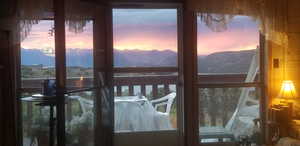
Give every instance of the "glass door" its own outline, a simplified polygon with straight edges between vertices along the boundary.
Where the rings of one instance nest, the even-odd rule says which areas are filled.
[[[263,73],[260,66],[263,60],[262,55],[263,45],[260,44],[260,37],[258,24],[254,22],[248,16],[235,16],[230,24],[228,24],[227,29],[221,32],[213,32],[198,18],[198,67],[198,83],[197,81],[199,108],[198,112],[199,124],[199,143],[203,144],[220,143],[227,143],[234,144],[240,142],[245,144],[249,142],[260,145],[263,139],[263,133],[261,129],[262,116],[260,111],[264,108],[260,105],[264,97],[262,93]]]
[[[94,88],[94,57],[93,53],[94,48],[93,43],[93,21],[89,21],[84,28],[83,32],[79,33],[70,32],[68,27],[66,27],[66,83],[67,93],[65,97],[67,101],[65,105],[66,129],[66,145],[74,146],[79,145],[93,146],[94,144],[95,110],[95,101],[96,95]]]
[[[178,21],[179,11],[178,7],[168,8],[161,7],[129,8],[124,8],[116,6],[112,11],[113,19],[113,46],[114,50],[113,54],[114,64],[113,73],[114,89],[114,146],[151,145],[179,145],[180,141],[179,131],[182,127],[181,119],[182,115],[181,106],[182,102],[181,89],[178,85],[179,77],[179,65],[181,61],[181,44],[178,40],[179,26]]]
[[[96,31],[93,27],[101,25],[103,17],[88,21],[82,32],[78,33],[71,32],[66,25],[66,34],[66,63],[66,90],[64,94],[65,103],[63,108],[65,111],[64,119],[65,129],[61,130],[57,129],[57,124],[62,124],[57,118],[58,109],[56,104],[52,110],[48,105],[39,104],[41,102],[31,102],[23,101],[22,99],[28,97],[32,98],[36,94],[43,94],[45,90],[44,84],[46,81],[54,83],[53,90],[55,90],[57,63],[55,63],[55,41],[54,20],[50,19],[46,20],[42,20],[37,24],[32,26],[31,34],[21,43],[21,63],[20,67],[21,77],[21,91],[22,110],[23,146],[29,146],[33,145],[44,146],[50,145],[51,137],[53,138],[52,145],[57,145],[57,136],[59,131],[64,131],[66,137],[65,144],[70,146],[83,145],[89,146],[100,145],[104,140],[99,138],[103,135],[103,121],[109,121],[111,114],[101,108],[106,104],[101,101],[105,100],[104,93],[108,98],[110,94],[108,85],[107,71],[103,66],[108,65],[104,58],[109,58],[105,52],[109,49],[100,50],[103,40],[100,39],[94,40],[94,31],[98,35],[102,33],[104,27],[97,27]],[[50,111],[53,111],[53,118],[50,120]],[[99,139],[95,140],[94,135],[98,135]],[[104,41],[108,38],[103,37]],[[102,92],[104,87],[105,93]],[[61,62],[57,64],[65,64]]]
[[[52,20],[42,20],[37,24],[32,26],[32,29],[30,35],[28,35],[26,39],[21,42],[21,63],[20,67],[21,79],[21,98],[30,97],[35,94],[40,94],[44,91],[42,90],[45,80],[54,81],[56,78],[55,58],[54,45],[54,31],[53,33],[54,21]],[[23,146],[29,146],[33,144],[40,145],[49,145],[50,129],[49,125],[50,123],[49,119],[50,114],[50,110],[49,106],[41,106],[37,105],[37,103],[29,101],[30,102],[24,101],[26,102],[22,102],[22,117],[23,121],[22,125],[23,131]]]

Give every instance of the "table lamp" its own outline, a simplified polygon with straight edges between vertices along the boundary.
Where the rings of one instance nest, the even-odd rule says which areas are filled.
[[[286,80],[282,82],[281,89],[278,96],[280,98],[287,101],[290,100],[296,99],[297,96],[296,93],[295,87],[292,81],[288,80]]]
[[[294,107],[293,103],[297,97],[295,87],[292,81],[288,80],[285,80],[282,82],[281,89],[278,96],[280,100],[280,104],[282,105],[282,108],[287,108],[288,110],[288,116],[287,114],[286,118],[292,118],[294,114],[293,115],[294,110],[293,112],[293,105]]]

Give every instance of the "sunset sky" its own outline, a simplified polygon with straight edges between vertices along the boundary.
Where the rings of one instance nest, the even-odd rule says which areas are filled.
[[[177,51],[177,17],[176,10],[172,9],[115,9],[113,12],[113,20],[114,48],[121,50],[131,50],[135,49],[140,50],[170,50]],[[211,32],[204,24],[199,21],[198,28],[198,55],[206,55],[214,52],[225,51],[231,51],[255,49],[259,41],[258,28],[257,24],[247,17],[237,16],[229,25],[227,30],[223,32]],[[53,22],[49,21],[42,21],[38,24],[33,26],[31,33],[22,43],[22,48],[33,49],[39,49],[54,48],[54,40],[53,36],[49,35],[49,29],[53,27]],[[66,28],[66,48],[72,48],[89,49],[93,47],[92,29],[92,23],[90,22],[85,28],[85,32],[77,34],[70,32]]]

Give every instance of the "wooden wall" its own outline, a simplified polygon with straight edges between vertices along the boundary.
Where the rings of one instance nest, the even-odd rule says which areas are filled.
[[[300,12],[299,14],[300,6],[300,0],[289,0],[288,9],[288,43],[286,47],[282,46],[277,43],[279,40],[273,39],[275,40],[268,40],[267,46],[268,62],[268,84],[269,90],[268,95],[270,99],[271,99],[277,96],[279,92],[281,83],[283,79],[291,80],[295,83],[296,89],[300,94]],[[279,68],[273,67],[274,59],[279,59]],[[285,78],[284,76],[285,73]]]
[[[298,0],[290,0],[289,5],[288,21],[289,27],[288,31],[289,31],[288,35],[289,39],[289,43],[287,55],[287,70],[288,78],[295,82],[295,85],[297,89],[298,93],[300,93],[300,12],[299,14],[300,6],[300,1]]]

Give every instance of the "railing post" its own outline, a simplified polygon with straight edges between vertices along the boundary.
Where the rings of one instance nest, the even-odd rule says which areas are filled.
[[[67,101],[67,121],[71,121],[72,119],[72,113],[73,115],[72,110],[72,101],[73,100],[69,99]]]
[[[28,118],[28,129],[31,124],[32,126],[32,118],[33,112],[32,107],[33,107],[31,102],[26,103],[27,105],[27,110],[28,116],[27,114]]]
[[[164,94],[166,95],[170,93],[170,91],[169,84],[164,84]]]
[[[147,85],[143,84],[141,86],[141,91],[142,95],[146,96],[146,86]]]
[[[134,94],[134,90],[133,85],[129,85],[129,96],[133,96]]]
[[[117,86],[117,96],[122,96],[122,86]]]
[[[154,100],[155,99],[158,97],[158,86],[159,85],[155,84],[151,87],[153,87],[152,90],[152,94],[154,95],[152,95]]]

